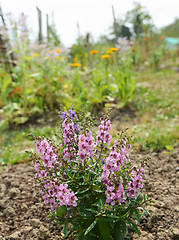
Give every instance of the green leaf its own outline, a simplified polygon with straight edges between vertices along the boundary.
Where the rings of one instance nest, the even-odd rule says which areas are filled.
[[[136,210],[134,210],[135,216],[138,224],[140,224],[140,215],[138,211]]]
[[[9,124],[8,125],[8,120],[1,120],[0,123],[0,131],[2,131],[8,128]]]
[[[171,152],[172,150],[173,152],[174,145],[168,145],[164,147],[166,148],[166,149]]]
[[[145,214],[147,214],[149,215],[149,212],[144,208],[140,207],[137,209],[141,209],[143,212],[141,215],[142,218]]]
[[[102,218],[102,221],[107,222],[105,221],[109,221],[118,220],[122,218],[114,215],[108,215],[110,214],[106,215],[106,217]],[[100,212],[99,216],[101,214]]]
[[[97,221],[95,220],[86,230],[84,234],[84,236],[88,234],[94,227],[96,225]]]
[[[67,208],[64,204],[63,206],[57,207],[57,216],[65,217],[64,216],[66,215],[67,211]]]
[[[70,231],[69,229],[68,231],[68,222],[66,222],[64,228],[65,239],[67,237]]]
[[[131,217],[134,212],[134,208],[132,208],[129,213],[128,217]]]
[[[112,240],[109,227],[109,220],[108,222],[104,221],[100,221],[99,219],[98,223],[98,227],[100,232],[100,236],[101,235],[103,240]]]
[[[31,74],[30,73],[29,77],[36,78],[41,76],[41,73],[39,72]]]
[[[96,210],[92,209],[86,209],[83,211],[88,211],[96,214],[98,212]]]
[[[88,191],[89,191],[90,188],[86,188],[85,190],[79,191],[75,194],[83,194]]]
[[[127,221],[130,226],[135,230],[138,235],[139,237],[140,235],[140,233],[136,224],[130,221]]]
[[[36,106],[34,106],[34,107],[30,109],[30,113],[33,114],[38,114],[42,113],[43,110]]]
[[[125,236],[126,230],[126,222],[125,221],[121,221],[122,228],[123,236]]]
[[[18,124],[22,124],[28,121],[28,117],[17,117],[13,119],[14,122]]]
[[[114,231],[116,238],[116,239],[120,240],[124,240],[125,235],[126,231],[126,225],[125,221],[118,221],[120,222],[116,223]]]

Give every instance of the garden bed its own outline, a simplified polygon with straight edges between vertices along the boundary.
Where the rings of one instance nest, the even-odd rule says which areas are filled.
[[[51,239],[55,240],[62,239],[61,227],[58,226],[48,218],[48,207],[44,205],[40,192],[40,188],[33,178],[34,169],[32,163],[21,163],[16,165],[1,167],[0,176],[0,239],[4,240],[33,239]],[[141,221],[140,229],[141,235],[139,238],[132,229],[128,229],[127,239],[137,239],[146,240],[171,239],[175,240],[179,239],[179,208],[178,204],[179,200],[179,189],[176,188],[179,186],[179,147],[175,147],[173,154],[168,154],[164,151],[159,153],[152,152],[149,154],[142,152],[138,153],[134,153],[132,159],[135,161],[146,157],[150,157],[147,168],[147,173],[148,177],[145,181],[145,185],[144,189],[148,196],[153,198],[154,202],[147,208],[151,215],[144,217]]]

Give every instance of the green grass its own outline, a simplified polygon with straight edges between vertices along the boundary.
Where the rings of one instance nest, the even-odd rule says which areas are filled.
[[[43,136],[48,137],[54,140],[55,141],[57,140],[57,136],[55,134],[58,130],[58,126],[53,127],[49,125],[48,125],[44,127],[31,127],[27,129],[21,130],[21,129],[9,131],[4,131],[2,134],[2,139],[0,145],[0,163],[5,164],[11,163],[14,164],[20,161],[28,161],[29,159],[29,155],[24,151],[34,151],[35,149],[35,142],[30,139],[32,138],[28,135],[31,133],[34,135],[39,136]]]
[[[173,151],[174,146],[178,143],[179,137],[179,126],[178,122],[179,110],[178,96],[179,88],[179,74],[171,70],[164,70],[166,71],[155,72],[153,71],[137,72],[137,86],[136,95],[133,104],[136,109],[136,113],[137,117],[133,119],[119,123],[122,129],[129,128],[129,132],[134,134],[133,145],[136,150],[159,151],[166,149],[169,151]],[[58,130],[58,126],[52,127],[48,125],[43,127],[32,127],[25,129],[20,129],[9,131],[5,131],[1,134],[0,153],[0,163],[5,164],[12,163],[16,163],[20,161],[28,161],[29,155],[24,151],[35,150],[35,143],[28,136],[29,133],[36,135],[49,137],[58,142],[58,135],[54,135]],[[114,136],[117,132],[114,128],[112,133]]]
[[[135,142],[138,147],[142,149],[150,149],[156,151],[160,151],[163,149],[173,149],[174,145],[178,142],[179,136],[179,123],[178,125],[179,109],[178,97],[179,87],[179,74],[174,71],[170,70],[163,71],[157,72],[150,71],[138,73],[136,96],[134,103],[134,105],[138,111],[138,115],[139,123],[133,126],[133,131],[135,138]]]

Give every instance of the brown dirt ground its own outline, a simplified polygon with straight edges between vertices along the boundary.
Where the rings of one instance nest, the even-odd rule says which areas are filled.
[[[44,205],[40,192],[40,188],[31,175],[33,175],[34,171],[33,165],[30,161],[29,163],[21,163],[16,165],[1,167],[0,172],[0,239],[5,240],[16,240],[20,239],[25,240],[42,239],[40,240],[49,239],[55,240],[62,239],[61,228],[49,220],[48,215],[49,208]],[[138,153],[133,153],[132,159],[137,160],[142,159],[149,156],[151,159],[148,161],[147,172],[148,177],[145,181],[145,185],[144,190],[148,196],[152,197],[155,201],[148,206],[148,210],[151,214],[142,218],[140,229],[141,235],[139,238],[130,228],[127,238],[132,240],[136,239],[145,240],[151,240],[170,239],[175,240],[179,239],[179,157],[179,145],[175,150],[173,154],[168,154],[164,151],[160,153],[146,153],[142,152]]]

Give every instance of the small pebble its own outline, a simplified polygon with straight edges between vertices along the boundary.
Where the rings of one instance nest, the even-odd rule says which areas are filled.
[[[177,228],[173,228],[172,231],[171,239],[174,240],[179,240],[179,229]]]
[[[31,225],[34,227],[38,227],[39,228],[41,223],[39,219],[31,219]]]
[[[20,232],[21,231],[18,231],[14,232],[14,233],[10,235],[8,239],[11,240],[17,240],[21,238],[19,238]]]
[[[13,208],[9,206],[10,207],[8,207],[3,211],[5,212],[3,212],[6,217],[11,217],[15,215],[15,212]]]
[[[10,198],[13,198],[17,197],[17,196],[20,192],[21,191],[17,188],[14,187],[10,189],[8,194]]]
[[[0,210],[6,208],[6,201],[4,200],[0,200]]]

